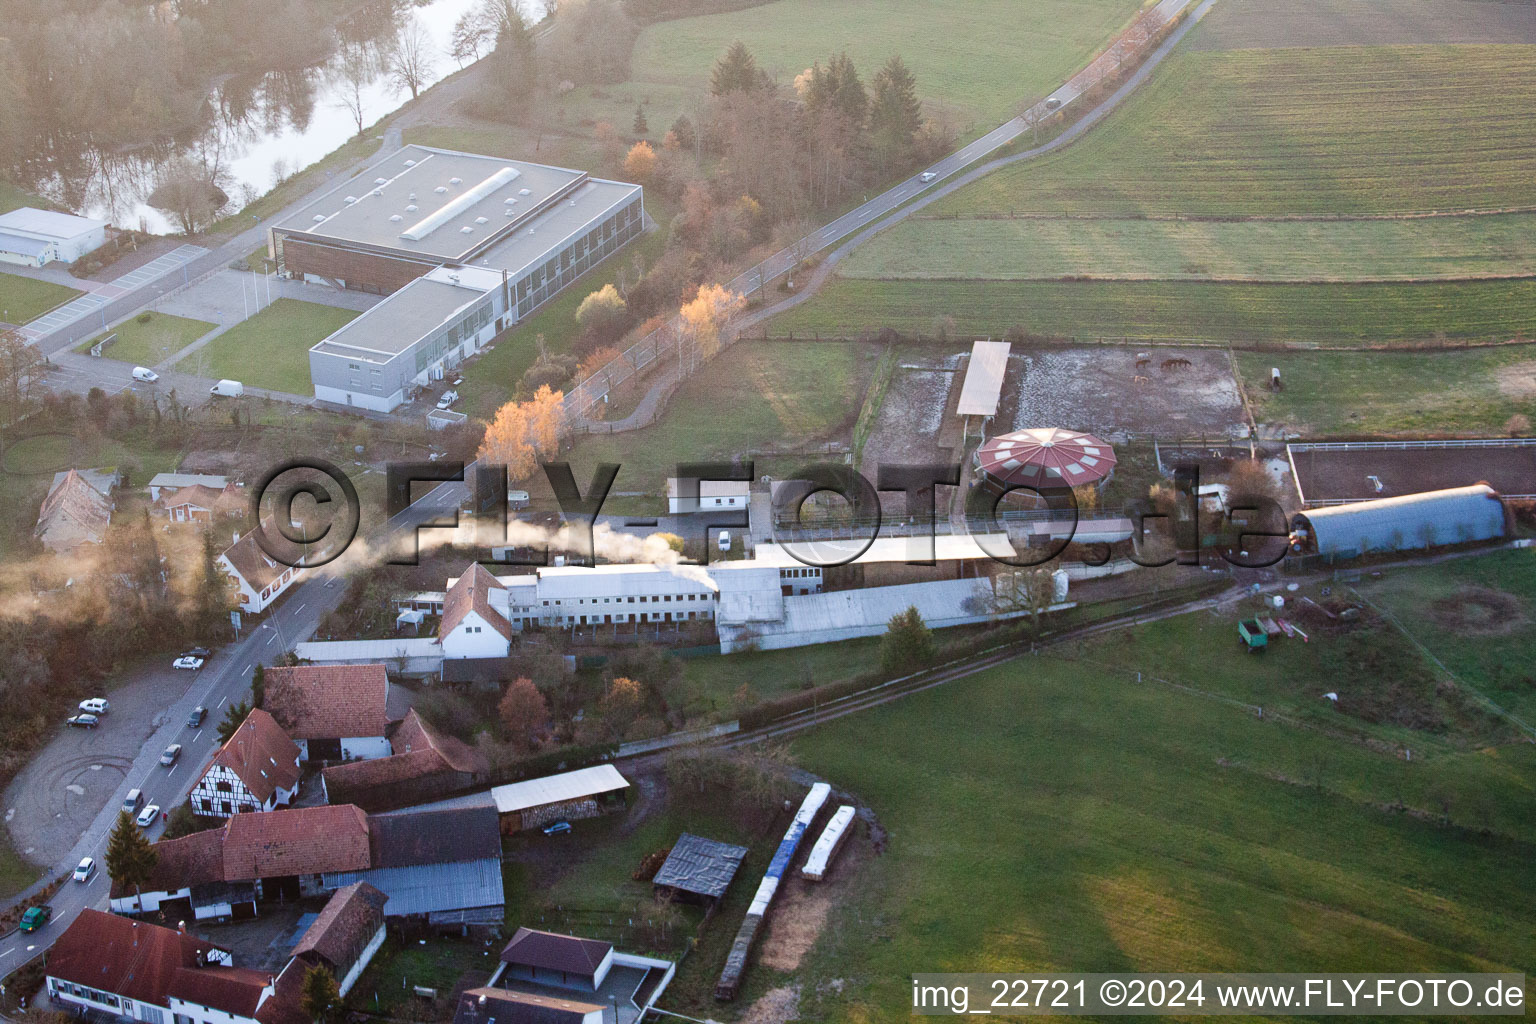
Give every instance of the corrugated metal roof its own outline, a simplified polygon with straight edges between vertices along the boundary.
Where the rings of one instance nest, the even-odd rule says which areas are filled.
[[[666,886],[717,899],[723,897],[747,853],[747,848],[701,837],[684,832],[674,845],[661,868],[654,877],[653,885]]]
[[[494,787],[491,792],[500,814],[506,814],[544,805],[581,799],[629,787],[629,782],[612,765],[604,764],[541,778]]]
[[[27,207],[22,207],[0,215],[0,230],[9,230],[64,240],[71,239],[105,227],[106,221],[81,217],[70,214]]]
[[[35,259],[45,253],[54,242],[50,240],[34,238],[8,232],[0,231],[0,251],[16,254],[31,259]]]
[[[358,882],[366,882],[388,895],[385,916],[392,918],[439,912],[504,905],[501,862],[499,857],[444,864],[429,864],[330,874],[325,875],[326,884],[339,888]]]
[[[1504,507],[1491,487],[1478,485],[1412,494],[1306,511],[1293,516],[1293,529],[1309,528],[1318,553],[1349,556],[1372,551],[1389,551],[1428,546],[1486,540],[1505,535]]]
[[[974,343],[956,412],[962,416],[993,416],[997,410],[1011,346],[1006,342],[979,341]]]

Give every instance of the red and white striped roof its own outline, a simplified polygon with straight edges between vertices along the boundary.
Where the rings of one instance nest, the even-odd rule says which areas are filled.
[[[981,469],[994,479],[1005,484],[1044,488],[1064,486],[1074,487],[1097,482],[1109,476],[1116,464],[1116,456],[1109,445],[1090,434],[1058,428],[1033,428],[1000,435],[985,441],[977,453]]]

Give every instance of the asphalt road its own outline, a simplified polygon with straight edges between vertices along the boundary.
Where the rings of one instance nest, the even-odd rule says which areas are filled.
[[[0,939],[0,979],[42,953],[86,907],[107,910],[110,884],[105,867],[106,844],[128,789],[141,788],[145,801],[169,810],[183,801],[217,747],[217,728],[229,704],[249,699],[250,674],[256,663],[272,664],[315,631],[322,618],[337,607],[346,590],[345,572],[352,566],[345,555],[330,565],[309,571],[303,581],[292,588],[262,622],[247,619],[239,639],[216,650],[200,671],[190,674],[190,685],[184,695],[170,706],[167,721],[142,747],[120,786],[69,854],[46,872],[45,880],[69,874],[82,857],[94,857],[100,868],[91,883],[65,882],[50,902],[54,912],[51,922],[31,936],[15,932]],[[426,494],[387,524],[393,530],[438,517],[456,508],[469,492],[464,484],[443,484]],[[160,754],[170,743],[181,743],[184,749],[179,763],[170,771],[159,764]],[[185,722],[194,707],[201,705],[209,710],[201,729],[188,729]],[[151,840],[157,839],[165,826],[159,821],[145,831]],[[111,729],[110,712],[98,728]],[[364,508],[365,524],[371,510]]]

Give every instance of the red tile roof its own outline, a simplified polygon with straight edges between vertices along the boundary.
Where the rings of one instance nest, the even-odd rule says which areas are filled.
[[[75,470],[70,469],[59,484],[50,491],[41,505],[34,534],[48,543],[48,534],[62,527],[71,527],[85,535],[80,539],[100,543],[109,524],[112,503]]]
[[[223,826],[183,837],[155,843],[156,863],[149,877],[140,888],[143,892],[174,892],[186,887],[224,881],[223,846],[226,834]],[[124,886],[114,880],[111,887],[111,898],[125,897],[133,892],[133,886]]]
[[[202,484],[193,485],[163,492],[156,504],[165,509],[169,509],[184,505],[190,506],[211,512],[215,508],[224,492]]]
[[[613,949],[610,943],[520,927],[501,954],[500,959],[506,963],[576,974],[594,974],[603,960]]]
[[[456,628],[471,610],[480,615],[485,622],[505,638],[511,640],[513,631],[507,619],[491,605],[488,595],[492,589],[505,590],[504,585],[479,563],[472,563],[470,568],[447,590],[439,632],[440,637],[446,636]]]
[[[263,706],[293,739],[335,739],[385,736],[389,722],[387,710],[388,680],[384,666],[379,664],[319,666],[281,666],[265,669],[266,695]]]
[[[355,951],[384,925],[384,906],[389,896],[367,882],[358,882],[336,891],[293,949],[291,956],[308,959],[318,959],[343,975],[352,967]]]
[[[303,874],[364,870],[371,866],[367,815],[357,806],[343,804],[236,815],[228,821],[224,852],[225,880],[247,880]]]
[[[304,977],[311,965],[302,960],[293,959],[285,966],[276,979],[274,996],[262,1003],[255,1016],[259,1024],[314,1024],[313,1019],[302,1010],[302,990]]]
[[[224,766],[236,774],[259,802],[264,803],[276,789],[293,789],[301,777],[297,762],[300,751],[271,715],[261,709],[253,709],[235,732],[214,757],[212,763]]]
[[[261,521],[262,530],[268,545],[287,559],[287,563],[277,562],[258,544],[255,530],[246,532],[221,554],[246,583],[258,592],[267,587],[304,556],[303,546],[289,542],[281,533],[273,516]]]
[[[216,966],[197,969],[183,967],[173,972],[166,995],[204,1006],[222,1010],[232,1015],[248,1018],[253,1017],[268,985],[275,981],[270,973],[246,968]]]
[[[481,775],[489,772],[489,765],[484,755],[470,745],[432,729],[414,710],[409,711],[391,739],[393,756],[351,762],[326,768],[323,775],[327,792],[345,796],[447,772]]]
[[[222,949],[191,934],[86,908],[54,943],[48,954],[47,973],[60,979],[162,1007],[167,1005],[167,994],[177,973],[184,968],[207,968],[208,952]]]

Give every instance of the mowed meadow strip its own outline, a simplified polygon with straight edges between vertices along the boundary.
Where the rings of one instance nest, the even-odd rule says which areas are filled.
[[[853,253],[838,268],[844,277],[880,279],[952,279],[1043,280],[1082,276],[1100,279],[1275,281],[1400,281],[1536,275],[1536,212],[1401,219],[1215,220],[1035,217],[939,219],[915,217],[893,227]]]
[[[1414,46],[1185,52],[1172,57],[1147,86],[1103,125],[1058,154],[1005,168],[930,208],[934,215],[1041,213],[1251,215],[1396,213],[1501,209],[1536,205],[1536,46]]]
[[[1500,343],[1531,332],[1536,323],[1536,280],[1420,283],[1416,284],[1242,284],[1159,281],[1098,282],[834,279],[809,301],[772,318],[765,327],[770,337],[852,337],[889,327],[904,333],[999,337],[1015,329],[1033,335],[1084,340],[1205,340],[1245,345],[1430,346],[1461,343]]]

